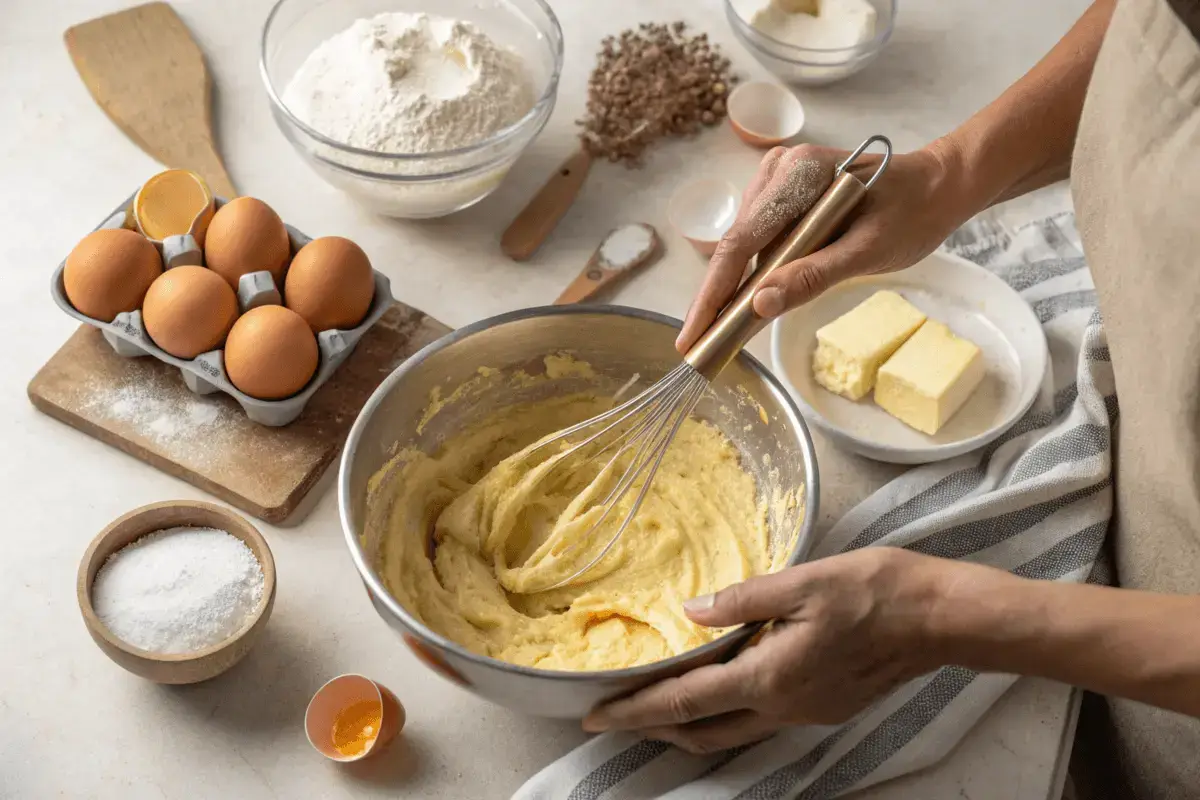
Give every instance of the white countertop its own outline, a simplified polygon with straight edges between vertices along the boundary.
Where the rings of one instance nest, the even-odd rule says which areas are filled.
[[[0,262],[4,279],[0,307],[10,339],[0,395],[0,490],[9,518],[0,576],[5,595],[0,607],[0,798],[72,796],[136,798],[408,796],[430,798],[505,797],[536,770],[584,739],[574,725],[522,717],[453,688],[418,663],[375,616],[345,550],[328,481],[319,488],[313,512],[295,528],[263,526],[280,572],[278,598],[266,635],[242,664],[218,679],[192,687],[168,688],[145,683],[116,667],[90,642],[73,593],[77,563],[91,537],[114,517],[140,504],[171,498],[204,498],[201,492],[35,412],[24,397],[25,384],[76,326],[48,297],[49,273],[77,240],[158,167],[112,126],[90,99],[60,41],[67,26],[121,7],[124,0],[5,0],[0,29],[0,109]],[[601,164],[550,242],[531,263],[511,264],[498,253],[498,236],[513,214],[574,146],[572,121],[583,107],[582,92],[599,37],[637,21],[687,18],[725,45],[744,76],[764,73],[731,39],[718,1],[553,2],[566,34],[567,61],[557,110],[545,131],[499,190],[482,204],[450,218],[422,223],[387,221],[354,207],[305,168],[274,126],[257,71],[259,32],[271,0],[188,0],[174,4],[207,54],[215,77],[217,126],[229,169],[241,192],[262,197],[303,231],[354,237],[391,278],[397,296],[453,326],[553,299],[584,263],[603,233],[620,222],[643,221],[656,225],[668,243],[665,259],[618,291],[613,300],[682,317],[705,265],[666,225],[665,200],[676,185],[701,171],[743,183],[759,159],[723,126],[693,142],[663,146],[641,172]],[[1051,3],[1040,0],[906,0],[892,44],[868,71],[829,89],[803,92],[811,141],[845,146],[880,131],[906,150],[950,129],[1032,65],[1085,7],[1085,0]],[[943,763],[860,796],[874,798],[1037,800],[1052,795],[1072,723],[1069,688],[1047,682],[1022,680]],[[308,748],[301,725],[310,693],[329,677],[348,670],[368,674],[393,689],[409,709],[409,727],[388,756],[347,769],[328,764]],[[819,438],[823,527],[896,473],[894,469],[841,454]],[[751,349],[765,357],[761,339]]]

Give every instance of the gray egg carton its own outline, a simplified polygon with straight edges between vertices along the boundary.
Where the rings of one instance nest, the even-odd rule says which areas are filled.
[[[82,315],[73,307],[66,296],[63,277],[65,260],[54,271],[51,289],[53,299],[67,314],[102,331],[104,338],[117,354],[124,357],[152,356],[179,369],[187,387],[201,396],[221,391],[235,398],[251,420],[267,426],[284,426],[296,419],[312,396],[348,357],[364,334],[381,318],[394,302],[388,278],[378,271],[374,271],[375,291],[371,305],[362,323],[351,330],[327,330],[318,334],[319,360],[316,374],[299,393],[283,400],[271,401],[257,399],[237,390],[225,372],[222,349],[206,352],[191,360],[176,358],[155,345],[145,330],[140,310],[121,313],[111,323]],[[262,305],[282,304],[281,293],[269,271],[261,271],[244,275],[240,279],[237,293],[240,313]],[[203,266],[203,252],[191,235],[167,237],[159,246],[165,269],[188,265]],[[132,196],[95,229],[125,228]],[[312,238],[287,225],[292,256]],[[218,208],[227,201],[217,197]]]

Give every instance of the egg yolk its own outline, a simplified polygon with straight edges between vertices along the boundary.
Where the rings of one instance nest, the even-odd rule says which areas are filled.
[[[382,716],[382,704],[377,700],[365,700],[353,704],[339,712],[334,722],[332,734],[332,742],[334,747],[341,755],[349,757],[360,755],[372,744],[378,735]]]
[[[173,235],[181,235],[189,233],[196,218],[210,204],[206,189],[193,174],[183,170],[170,170],[154,177],[144,186],[139,196],[136,213],[143,232],[149,239],[160,240]]]

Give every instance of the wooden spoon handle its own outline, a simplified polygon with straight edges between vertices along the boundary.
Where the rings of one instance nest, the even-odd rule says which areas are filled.
[[[653,227],[641,222],[627,227],[639,226],[645,229],[649,237],[649,247],[622,266],[612,266],[602,256],[605,243],[615,233],[619,233],[622,229],[611,232],[593,254],[584,268],[554,302],[555,306],[582,302],[590,298],[604,288],[619,281],[655,261],[662,253],[662,241]]]
[[[598,256],[593,256],[588,264],[554,302],[555,305],[565,305],[581,302],[591,296],[607,284],[613,281],[621,274],[622,270],[611,270],[600,267]]]
[[[510,258],[519,261],[529,258],[543,243],[573,203],[588,174],[592,161],[591,157],[585,150],[581,149],[565,161],[507,228],[501,239],[501,249]]]

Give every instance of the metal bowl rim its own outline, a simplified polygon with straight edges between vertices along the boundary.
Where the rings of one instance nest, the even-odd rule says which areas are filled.
[[[475,664],[525,676],[571,682],[588,681],[617,681],[655,674],[719,649],[734,640],[747,637],[759,628],[757,624],[742,625],[706,644],[664,660],[628,668],[598,671],[567,671],[542,669],[514,664],[472,652],[458,643],[435,632],[417,620],[393,597],[370,567],[349,518],[349,486],[353,457],[364,429],[385,397],[414,369],[437,352],[484,330],[527,319],[565,315],[615,315],[659,323],[679,330],[683,321],[657,312],[617,305],[590,304],[584,305],[531,307],[490,317],[452,331],[426,346],[400,364],[381,383],[368,399],[354,422],[345,444],[338,476],[338,496],[339,516],[348,548],[357,570],[369,593],[395,616],[417,637]],[[799,435],[805,471],[805,512],[796,546],[786,562],[788,567],[801,563],[811,550],[819,508],[820,482],[813,439],[797,405],[780,382],[757,358],[743,350],[737,358],[763,381],[789,415]]]

